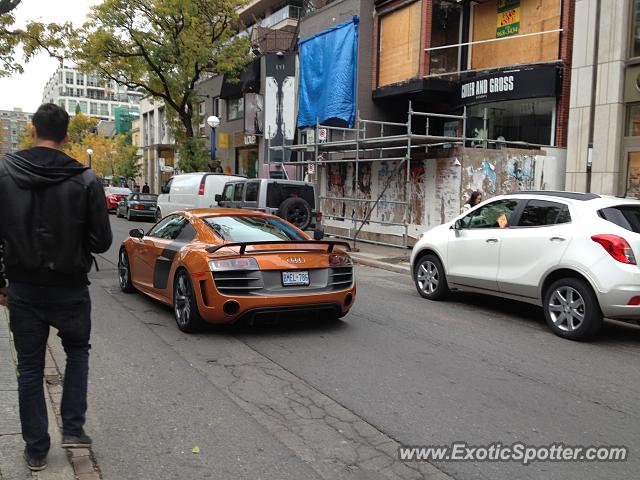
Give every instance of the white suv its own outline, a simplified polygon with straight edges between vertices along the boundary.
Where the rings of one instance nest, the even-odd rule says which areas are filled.
[[[586,339],[595,335],[601,327],[603,317],[629,321],[640,321],[640,269],[636,261],[640,253],[640,200],[617,197],[603,197],[593,194],[542,191],[538,192],[520,192],[495,197],[482,203],[450,222],[434,228],[423,234],[413,249],[411,263],[414,281],[420,295],[431,300],[441,299],[451,290],[473,291],[522,301],[542,306],[548,325],[558,336],[576,340]]]

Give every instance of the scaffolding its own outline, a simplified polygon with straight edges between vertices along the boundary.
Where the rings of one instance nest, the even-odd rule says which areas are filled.
[[[351,208],[351,212],[364,211],[365,215],[361,217],[331,214],[323,214],[325,219],[352,222],[349,231],[350,235],[332,235],[337,237],[351,240],[355,246],[358,236],[365,224],[379,224],[403,229],[402,247],[408,248],[408,230],[411,217],[411,161],[416,152],[427,152],[429,148],[465,144],[466,112],[462,115],[452,115],[414,111],[410,101],[406,123],[362,119],[358,112],[353,128],[324,125],[319,122],[311,129],[306,130],[313,132],[313,140],[298,144],[273,146],[267,141],[268,162],[272,164],[272,152],[280,151],[281,166],[290,165],[298,167],[296,177],[302,179],[308,171],[314,171],[313,177],[317,192],[321,191],[324,170],[330,164],[341,163],[345,164],[354,163],[354,182],[358,182],[361,162],[397,162],[393,171],[387,178],[386,184],[382,187],[376,199],[362,197],[358,189],[354,190],[354,197],[339,197],[324,195],[319,196],[321,204],[331,200],[356,205],[360,204],[364,208]],[[371,219],[372,214],[381,201],[390,205],[402,206],[402,222]],[[433,135],[430,123],[434,119],[459,122],[461,136]],[[406,174],[403,199],[383,199],[392,179],[404,170]],[[378,241],[362,239],[360,241],[392,246],[399,245]],[[418,123],[416,119],[425,120]]]

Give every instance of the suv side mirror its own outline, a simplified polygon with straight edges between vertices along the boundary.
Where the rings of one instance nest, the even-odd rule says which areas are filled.
[[[130,230],[129,235],[129,236],[133,238],[142,239],[144,236],[144,232],[143,230],[138,228],[139,229],[134,229]]]
[[[314,229],[314,240],[319,241],[323,239],[325,235],[325,234],[323,230],[316,229],[315,231]]]
[[[169,194],[170,192],[170,190],[166,185],[161,187],[161,193],[165,194]]]
[[[214,198],[215,202],[218,204],[222,201],[222,195],[220,194],[216,194]]]

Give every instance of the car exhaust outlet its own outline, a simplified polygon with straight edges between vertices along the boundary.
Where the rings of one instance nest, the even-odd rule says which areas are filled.
[[[348,294],[347,294],[344,301],[344,305],[347,307],[352,304],[353,298],[351,293],[350,293]]]
[[[240,306],[238,302],[234,300],[228,300],[223,306],[223,310],[225,314],[229,315],[233,315],[237,314],[240,308]]]

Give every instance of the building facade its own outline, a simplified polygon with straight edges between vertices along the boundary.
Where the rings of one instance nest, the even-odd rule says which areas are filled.
[[[147,97],[140,101],[139,141],[142,152],[141,158],[142,166],[142,181],[148,183],[152,193],[160,193],[160,187],[166,183],[172,175],[176,167],[175,142],[168,128],[164,102]]]
[[[33,114],[24,112],[19,108],[14,108],[14,110],[0,110],[0,157],[6,153],[14,152],[18,150],[20,141],[27,126],[31,121]]]
[[[112,81],[104,81],[94,74],[86,74],[69,66],[60,66],[46,84],[42,98],[43,103],[54,103],[64,108],[72,117],[78,111],[86,115],[106,120],[115,121],[117,108],[125,107],[132,112],[137,113],[139,109],[139,104],[143,94],[119,85]]]
[[[605,3],[600,0],[576,0],[575,19],[576,28],[573,47],[573,70],[572,74],[566,186],[567,190],[586,191],[603,194],[640,197],[640,2],[633,0],[617,0]]]

